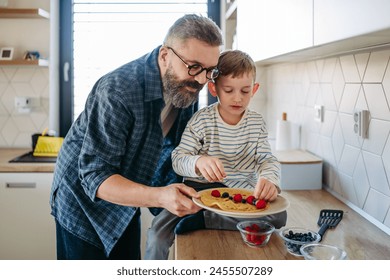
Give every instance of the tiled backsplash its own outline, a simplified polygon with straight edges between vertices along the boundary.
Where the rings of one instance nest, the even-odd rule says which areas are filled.
[[[31,147],[31,134],[41,132],[48,127],[49,105],[49,70],[47,67],[25,66],[21,67],[11,66],[0,67],[0,148],[9,147]],[[39,100],[39,106],[32,108],[31,113],[20,113],[14,106],[16,96],[29,97],[34,98],[34,100]]]
[[[323,184],[338,196],[366,214],[376,223],[388,232],[390,232],[390,109],[390,49],[372,52],[360,53],[299,63],[283,64],[278,64],[260,69],[259,79],[262,84],[262,100],[254,101],[251,107],[264,113],[266,108],[266,117],[271,140],[275,137],[276,121],[282,117],[282,112],[287,112],[288,120],[301,126],[301,147],[323,158],[324,162],[323,177]],[[369,110],[370,116],[368,139],[359,138],[353,131],[353,113],[355,109]],[[323,105],[325,110],[323,123],[314,120],[314,105]]]

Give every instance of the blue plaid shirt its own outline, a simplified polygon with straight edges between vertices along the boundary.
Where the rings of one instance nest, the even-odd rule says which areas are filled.
[[[161,111],[164,105],[161,79],[157,59],[160,46],[150,53],[107,74],[97,81],[87,99],[85,109],[74,123],[66,136],[57,160],[50,199],[52,214],[63,227],[80,238],[106,251],[107,257],[135,214],[138,208],[117,205],[97,198],[95,193],[102,182],[114,174],[119,174],[131,180],[145,185],[162,186],[175,182],[181,182],[182,178],[173,173],[170,153],[179,144],[181,136],[187,122],[194,112],[195,105],[180,110],[177,118],[168,135],[163,139],[160,117]]]

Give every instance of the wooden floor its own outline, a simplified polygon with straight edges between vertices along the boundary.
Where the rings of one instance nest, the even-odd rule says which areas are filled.
[[[390,236],[364,218],[346,205],[324,190],[313,190],[311,191],[284,191],[282,195],[290,201],[290,206],[287,211],[288,215],[287,226],[305,227],[316,231],[320,230],[317,224],[318,217],[321,209],[339,209],[344,211],[343,218],[336,228],[327,230],[321,242],[323,243],[336,245],[344,249],[348,255],[348,259],[365,260],[390,260]],[[274,233],[266,247],[254,249],[249,247],[244,244],[240,236],[239,232],[232,231],[210,230],[199,230],[193,232],[177,236],[175,243],[175,259],[213,259],[217,260],[228,259],[268,259],[272,260],[295,259],[301,259],[303,258],[293,256],[287,252],[282,241],[277,232]]]

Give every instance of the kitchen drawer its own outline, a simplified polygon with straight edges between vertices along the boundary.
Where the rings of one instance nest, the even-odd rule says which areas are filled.
[[[0,259],[9,259],[13,260],[24,259],[30,260],[39,259],[55,259],[55,225],[53,217],[50,214],[50,209],[49,200],[51,184],[53,179],[53,173],[0,173],[0,222],[1,226],[0,237]]]

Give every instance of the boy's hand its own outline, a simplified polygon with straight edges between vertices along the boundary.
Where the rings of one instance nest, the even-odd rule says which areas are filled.
[[[260,178],[260,179],[257,183],[254,191],[254,195],[256,199],[264,199],[268,201],[272,201],[276,199],[278,194],[278,191],[275,185],[271,182],[264,178]]]
[[[210,182],[218,182],[223,181],[223,180],[226,176],[222,162],[217,158],[208,156],[202,156],[196,161],[195,165],[197,173],[203,175],[204,178]]]

